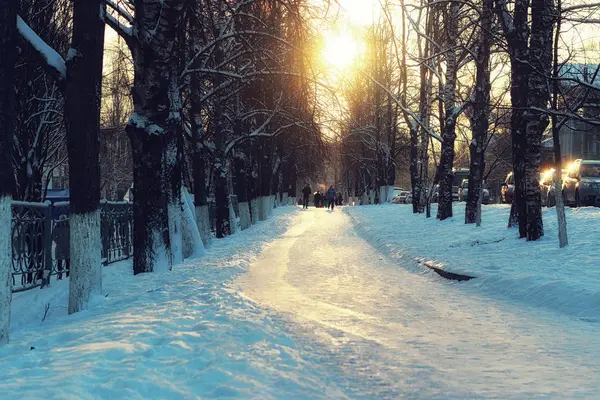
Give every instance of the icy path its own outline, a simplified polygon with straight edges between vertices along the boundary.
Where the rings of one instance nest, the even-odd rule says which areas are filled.
[[[457,283],[443,280],[432,273],[416,274],[392,263],[354,233],[350,218],[338,209],[333,214],[323,209],[299,212],[292,228],[270,246],[253,265],[248,273],[237,281],[245,296],[265,308],[273,310],[283,317],[294,336],[319,363],[338,371],[340,385],[350,398],[529,398],[540,397],[563,398],[595,398],[600,391],[600,327],[596,324],[570,319],[562,315],[488,298],[473,291],[465,290]]]

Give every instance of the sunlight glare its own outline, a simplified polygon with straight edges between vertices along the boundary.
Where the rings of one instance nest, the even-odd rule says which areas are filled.
[[[335,68],[344,69],[350,66],[356,58],[358,52],[357,43],[351,36],[342,34],[325,35],[325,43],[323,51],[323,57],[326,63],[327,64]]]

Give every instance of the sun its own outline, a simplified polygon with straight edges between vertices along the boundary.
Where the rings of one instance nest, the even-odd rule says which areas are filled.
[[[337,69],[346,69],[352,65],[356,59],[358,54],[358,43],[349,35],[335,33],[337,34],[326,34],[324,38],[323,57],[326,64]]]

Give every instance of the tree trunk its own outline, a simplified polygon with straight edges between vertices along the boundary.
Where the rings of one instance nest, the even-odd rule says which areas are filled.
[[[190,92],[189,96],[192,113],[190,120],[191,125],[192,145],[192,150],[193,154],[192,159],[194,201],[196,212],[196,219],[201,238],[204,246],[208,246],[212,240],[211,229],[211,224],[207,202],[206,183],[205,156],[205,151],[203,143],[205,133],[203,128],[202,105],[200,98],[202,92],[200,78],[199,74],[193,73],[190,77]],[[201,37],[201,28],[198,17],[189,19],[191,35],[194,40],[189,40],[190,47],[190,54],[197,54],[200,49],[200,42],[196,39]],[[198,7],[197,1],[193,1],[190,5],[193,7]],[[200,65],[196,62],[195,67]]]
[[[174,202],[178,195],[174,193],[174,180],[181,160],[173,149],[177,149],[178,136],[181,125],[181,109],[177,65],[177,40],[182,18],[183,0],[167,0],[154,3],[140,1],[135,1],[135,16],[133,31],[136,40],[130,45],[134,62],[134,82],[133,93],[134,112],[127,126],[127,132],[131,140],[134,170],[134,274],[170,269],[172,263],[171,240],[168,205]]]
[[[182,180],[182,166],[183,138],[179,126],[174,126],[175,131],[174,135],[169,136],[169,140],[166,146],[165,162],[166,174],[169,186],[168,201],[168,212],[169,228],[172,264],[178,264],[183,261],[182,224],[182,200],[181,196]]]
[[[519,0],[514,3],[513,28],[504,27],[505,32],[509,46],[509,51],[511,55],[511,101],[512,105],[511,116],[511,127],[513,171],[515,186],[508,226],[513,227],[518,220],[520,238],[527,236],[526,228],[525,179],[525,162],[526,152],[524,110],[527,104],[527,96],[528,82],[530,70],[529,65],[525,62],[528,58],[529,29],[528,24],[528,0]],[[502,12],[500,11],[499,20],[503,20]]]
[[[483,190],[483,177],[485,166],[484,150],[489,126],[490,78],[489,60],[490,56],[490,32],[486,27],[491,26],[492,20],[493,0],[483,0],[480,38],[476,60],[476,74],[475,97],[473,108],[472,127],[473,137],[469,146],[470,152],[470,166],[468,182],[468,193],[465,216],[465,224],[475,223],[480,224],[481,218],[481,198]]]
[[[67,62],[67,71],[65,109],[69,166],[70,200],[70,249],[69,314],[86,309],[93,295],[101,295],[102,281],[100,224],[99,204],[100,200],[99,135],[101,89],[105,25],[103,20],[105,11],[101,0],[75,0],[73,4],[73,30],[72,43]]]
[[[228,191],[226,167],[222,158],[216,156],[215,160],[214,177],[216,212],[216,238],[222,238],[231,234],[230,222],[229,195]]]
[[[534,68],[528,82],[528,103],[529,107],[524,116],[526,123],[527,144],[526,161],[526,186],[527,240],[536,240],[544,235],[541,208],[541,201],[539,184],[540,166],[540,149],[543,133],[550,122],[547,114],[536,110],[547,109],[550,98],[547,77],[551,74],[552,60],[552,37],[554,30],[554,0],[532,0],[531,15],[532,15],[530,48],[530,63]]]
[[[458,115],[455,98],[456,94],[456,84],[458,68],[458,62],[456,50],[458,35],[458,24],[460,3],[453,1],[447,7],[444,14],[444,31],[446,39],[446,67],[444,91],[443,96],[445,121],[442,130],[443,140],[441,150],[441,155],[439,167],[439,185],[438,208],[437,219],[444,220],[453,216],[452,203],[453,171],[452,173],[455,152],[454,147],[456,136],[455,130],[456,128],[456,122]]]
[[[9,335],[11,311],[12,289],[12,236],[11,229],[12,211],[11,207],[14,184],[12,161],[13,134],[15,102],[14,80],[17,55],[16,38],[17,0],[7,0],[0,9],[0,346],[8,343]]]
[[[246,174],[247,174],[246,167],[246,161],[243,153],[235,155],[233,163],[234,179],[235,177],[234,192],[237,196],[241,230],[248,229],[251,225],[250,207],[249,203],[247,186],[248,180]]]
[[[558,224],[559,247],[562,248],[568,246],[568,239],[566,218],[564,206],[564,200],[562,194],[562,160],[560,140],[560,132],[558,124],[558,118],[556,114],[558,110],[559,82],[558,78],[560,65],[558,59],[561,28],[562,1],[558,0],[557,5],[557,26],[555,32],[553,60],[553,88],[552,107],[554,112],[552,115],[552,130],[554,149],[554,159],[555,169],[553,179],[554,192],[556,203],[556,209]]]

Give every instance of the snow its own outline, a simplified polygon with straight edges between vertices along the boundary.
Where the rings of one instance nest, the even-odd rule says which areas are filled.
[[[88,308],[89,304],[93,301],[95,296],[99,296],[102,291],[102,277],[100,223],[100,210],[96,210],[95,212],[80,214],[75,213],[71,214],[69,219],[71,270],[69,306],[69,313],[79,312]]]
[[[61,55],[43,41],[27,24],[19,15],[17,18],[17,28],[22,37],[35,48],[38,53],[44,58],[48,65],[58,72],[60,79],[65,80],[67,75],[67,69],[65,61]]]
[[[313,208],[300,212],[293,227],[269,246],[246,274],[236,281],[245,296],[260,306],[270,309],[286,321],[295,341],[304,345],[315,362],[334,369],[336,383],[347,397],[371,399],[383,398],[456,399],[493,398],[590,398],[596,396],[599,388],[600,327],[596,324],[570,318],[560,314],[487,296],[460,283],[446,280],[425,269],[417,269],[414,260],[385,257],[379,249],[385,246],[376,231],[382,226],[393,226],[397,218],[375,219],[373,215],[393,214],[395,205],[345,208],[349,212],[359,214],[364,225],[376,226],[366,237],[354,230],[352,220],[343,210],[329,211]],[[371,246],[363,237],[374,243],[381,241],[378,246]],[[310,393],[298,398],[311,398]]]
[[[295,214],[295,208],[288,207],[277,210],[275,218],[227,238],[215,241],[204,258],[177,265],[170,273],[132,275],[130,262],[123,262],[103,268],[104,280],[102,300],[86,311],[66,316],[67,285],[65,281],[54,281],[49,289],[21,292],[14,299],[13,312],[17,317],[11,329],[13,339],[9,345],[0,348],[0,398],[90,399],[95,398],[126,398],[130,399],[161,398],[187,399],[198,398],[241,398],[284,399],[341,397],[329,371],[304,355],[302,348],[289,337],[284,327],[277,323],[275,317],[240,297],[231,283],[232,278],[248,268],[266,243],[286,231]],[[50,309],[43,323],[44,307],[50,301]]]
[[[164,133],[164,129],[158,125],[151,122],[146,116],[138,114],[139,113],[134,112],[131,116],[128,123],[134,126],[138,129],[143,129],[151,135],[159,135]]]
[[[407,249],[416,247],[406,230],[384,238],[378,232],[393,233],[390,226],[409,216],[400,204],[323,210],[282,207],[274,210],[275,217],[213,243],[204,257],[176,265],[170,273],[132,275],[130,261],[102,268],[104,283],[101,299],[86,311],[66,316],[66,281],[53,281],[50,288],[17,293],[13,300],[14,323],[11,327],[12,342],[0,349],[0,398],[122,398],[135,399],[150,398],[363,399],[404,398],[434,399],[517,398],[594,398],[600,389],[600,325],[515,301],[502,300],[481,292],[474,281],[459,283],[445,280],[417,265],[411,257],[400,259],[386,245],[406,242]],[[427,224],[414,220],[404,223],[417,231]],[[494,207],[484,207],[484,225],[493,219],[487,211]]]
[[[464,203],[453,203],[455,217],[442,222],[433,218],[427,219],[422,215],[413,215],[411,205],[393,205],[346,208],[345,211],[351,215],[359,231],[368,241],[394,260],[404,263],[416,259],[437,265],[451,272],[478,277],[464,286],[494,296],[565,313],[572,317],[600,323],[600,275],[598,271],[600,256],[596,246],[600,229],[600,208],[566,209],[567,224],[570,244],[566,249],[559,249],[557,220],[555,208],[543,209],[545,236],[535,243],[519,239],[517,230],[506,228],[510,205],[482,205],[482,226],[464,225]],[[435,203],[432,207],[432,216],[437,212]],[[415,266],[412,271],[420,271],[421,267]]]
[[[12,269],[12,235],[11,230],[12,208],[11,206],[12,200],[10,196],[2,196],[0,199],[0,346],[8,342],[9,338],[9,330],[11,315],[11,311]]]

